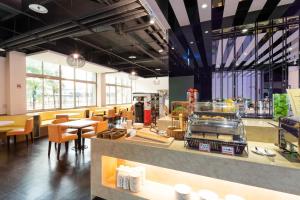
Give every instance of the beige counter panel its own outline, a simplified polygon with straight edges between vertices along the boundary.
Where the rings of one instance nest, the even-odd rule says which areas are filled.
[[[101,158],[103,155],[117,158],[146,164],[194,174],[228,181],[258,187],[264,188],[291,194],[300,195],[299,183],[300,177],[300,162],[291,163],[278,153],[274,159],[254,154],[250,152],[248,157],[229,156],[213,153],[207,153],[186,149],[183,145],[183,141],[174,141],[172,145],[167,148],[163,148],[137,144],[122,139],[113,141],[100,139],[92,139],[92,152],[91,179],[92,195],[96,195],[102,197],[110,199],[118,199],[117,196],[122,197],[121,199],[135,199],[134,194],[118,190],[114,190],[101,184]],[[278,149],[273,145],[260,143],[250,142],[249,149],[255,146],[266,146],[274,150]],[[138,195],[136,199],[142,199]]]

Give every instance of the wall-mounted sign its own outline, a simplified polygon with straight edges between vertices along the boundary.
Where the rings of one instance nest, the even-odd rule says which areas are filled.
[[[234,152],[234,147],[230,146],[222,146],[221,151],[223,154],[232,155],[236,154]]]
[[[199,143],[199,150],[201,151],[210,152],[211,151],[210,146],[210,144],[204,143]]]

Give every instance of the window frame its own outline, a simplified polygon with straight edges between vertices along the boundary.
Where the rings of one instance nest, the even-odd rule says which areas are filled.
[[[97,73],[93,72],[95,76],[95,81],[91,81],[87,80],[87,74],[86,76],[86,80],[77,80],[76,77],[75,72],[76,74],[76,68],[72,69],[74,70],[74,74],[73,79],[69,78],[63,78],[62,75],[62,71],[63,65],[59,65],[59,75],[57,76],[45,75],[44,72],[44,61],[41,61],[42,74],[38,74],[30,73],[26,72],[26,81],[28,77],[29,78],[38,78],[42,79],[42,92],[43,96],[45,93],[45,89],[44,80],[47,79],[54,80],[58,80],[59,82],[59,108],[55,108],[45,109],[44,101],[44,96],[42,101],[42,109],[34,109],[32,110],[28,109],[27,102],[27,98],[26,101],[26,109],[28,113],[45,111],[58,110],[64,110],[82,108],[94,107],[97,106],[97,90],[98,86],[97,81]],[[64,108],[62,104],[62,81],[65,81],[63,80],[69,81],[73,81],[74,83],[74,106],[73,106],[69,108]],[[84,83],[86,88],[86,100],[85,105],[87,106],[77,106],[76,99],[76,83]],[[88,98],[87,99],[88,93],[88,84],[96,85],[95,86],[96,90],[95,99],[95,105],[89,105]],[[26,63],[26,67],[27,69],[27,65]]]
[[[113,73],[106,73],[105,75],[104,73],[105,83],[105,90],[106,90],[107,86],[109,86],[114,88],[115,98],[115,103],[107,103],[107,95],[106,93],[107,91],[105,91],[105,105],[107,106],[118,105],[124,105],[131,104],[132,102],[132,81],[130,81],[130,86],[128,85],[122,84],[123,82],[122,80],[120,85],[119,83],[118,85],[117,76],[113,77],[115,78],[114,84],[112,83],[107,83],[106,79],[106,75],[111,74],[115,74]],[[124,94],[123,93],[123,89],[130,89],[131,98],[130,102],[123,103],[123,98]],[[121,99],[122,103],[120,104],[117,103],[117,87],[120,87],[122,92],[121,93]]]

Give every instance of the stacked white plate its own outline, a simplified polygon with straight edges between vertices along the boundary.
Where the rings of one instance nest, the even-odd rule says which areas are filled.
[[[219,200],[218,194],[216,194],[216,193],[209,190],[200,190],[198,193],[199,200]]]
[[[186,185],[182,184],[177,184],[177,186],[176,184],[174,188],[175,190],[175,194],[176,200],[190,200],[191,198],[191,191],[192,191],[190,187]]]

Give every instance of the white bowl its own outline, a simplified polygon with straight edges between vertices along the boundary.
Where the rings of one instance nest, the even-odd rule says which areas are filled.
[[[200,190],[198,193],[199,200],[218,200],[219,198],[218,194],[212,191],[208,190],[207,190],[203,189],[205,190]]]

